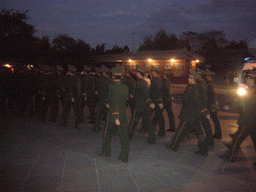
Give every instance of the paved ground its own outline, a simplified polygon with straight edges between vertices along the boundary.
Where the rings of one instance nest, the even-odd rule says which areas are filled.
[[[197,148],[197,140],[194,136],[187,142],[182,145],[178,152],[171,152],[163,146],[171,140],[173,133],[168,132],[165,138],[157,137],[157,145],[146,144],[147,134],[142,134],[136,133],[133,140],[130,144],[130,150],[129,163],[123,163],[117,159],[120,152],[120,142],[118,136],[114,137],[112,143],[112,156],[108,158],[97,156],[101,152],[102,138],[102,133],[94,133],[91,131],[92,125],[87,123],[80,125],[80,131],[73,128],[74,119],[71,115],[69,127],[65,128],[56,123],[51,123],[49,119],[45,122],[41,122],[36,118],[24,117],[20,118],[7,115],[6,118],[1,120],[1,186],[1,191],[22,191],[26,192],[35,191],[87,192],[132,191],[151,192],[182,191],[187,192],[194,191],[198,192],[203,191],[255,191],[256,187],[256,171],[252,164],[256,159],[255,153],[251,139],[247,138],[243,144],[237,162],[233,163],[226,163],[218,157],[227,149],[223,143],[230,141],[228,134],[236,131],[237,127],[236,122],[239,115],[235,113],[220,111],[219,116],[223,131],[223,136],[222,140],[215,140],[215,146],[211,148],[208,156],[206,157],[195,155],[194,152]],[[174,104],[176,118],[180,110],[180,104]]]

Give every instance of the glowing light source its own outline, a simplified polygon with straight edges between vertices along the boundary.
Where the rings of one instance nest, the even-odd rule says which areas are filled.
[[[148,59],[149,62],[152,62],[152,59]]]
[[[132,62],[131,58],[130,60],[129,58],[129,62]]]
[[[201,61],[197,60],[196,60],[197,63]]]
[[[242,88],[239,88],[237,92],[240,96],[241,96],[246,94],[246,90]]]
[[[12,68],[12,66],[8,64],[3,65],[8,68]]]
[[[171,62],[174,62],[176,60],[172,59],[171,58]]]

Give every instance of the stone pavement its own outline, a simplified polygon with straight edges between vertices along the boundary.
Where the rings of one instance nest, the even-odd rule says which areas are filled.
[[[218,157],[227,150],[222,141],[230,141],[228,134],[236,131],[237,127],[236,122],[239,114],[220,111],[219,116],[223,131],[223,136],[222,140],[215,140],[215,146],[210,151],[207,157],[199,156],[193,153],[197,148],[197,140],[195,136],[182,145],[178,152],[173,152],[166,149],[164,145],[170,141],[174,133],[168,133],[165,138],[157,137],[157,144],[151,145],[146,143],[147,134],[142,134],[136,133],[130,145],[130,154],[128,163],[123,163],[117,159],[120,152],[120,142],[118,135],[113,138],[112,145],[112,157],[106,157],[97,156],[101,152],[102,138],[102,133],[95,133],[91,131],[93,125],[86,123],[80,125],[80,130],[76,130],[71,126],[74,122],[74,118],[70,118],[69,126],[65,128],[56,123],[51,123],[49,119],[45,122],[41,122],[36,118],[30,118],[26,116],[21,118],[7,115],[1,122],[1,191],[18,191],[27,192],[42,191],[53,192],[57,191],[64,192],[104,192],[129,191],[133,192],[137,191],[142,192],[167,192],[214,191],[218,192],[225,191],[255,191],[256,187],[256,176],[255,168],[251,163],[256,160],[256,156],[251,139],[248,137],[241,147],[242,149],[236,163],[229,163],[225,162]],[[175,117],[179,115],[180,105],[175,103],[174,108]],[[176,119],[176,124],[180,120]]]

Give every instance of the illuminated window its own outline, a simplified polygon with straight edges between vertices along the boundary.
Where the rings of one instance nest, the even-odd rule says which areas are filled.
[[[145,63],[144,66],[144,68],[149,69],[151,68],[151,63]]]
[[[174,66],[175,69],[183,69],[184,67],[184,63],[175,63]]]
[[[165,68],[168,69],[172,69],[173,67],[173,63],[165,63]]]
[[[154,68],[155,68],[159,69],[160,67],[160,63],[153,63]]]
[[[125,65],[125,69],[131,69],[131,64],[130,63],[126,63]]]
[[[136,67],[140,64],[136,63],[133,63],[132,68],[138,68]]]

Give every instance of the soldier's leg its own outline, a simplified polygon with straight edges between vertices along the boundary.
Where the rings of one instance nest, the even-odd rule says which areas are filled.
[[[164,106],[166,106],[165,108],[167,112],[169,120],[169,129],[166,130],[168,131],[175,131],[176,127],[175,122],[175,118],[172,108],[172,104],[170,103],[168,103]]]
[[[131,119],[130,123],[128,127],[129,140],[131,141],[134,134],[137,126],[141,117],[142,113],[141,112],[137,112],[136,109],[133,116]]]
[[[93,102],[93,100],[89,99],[88,102],[88,106],[90,114],[90,119],[89,123],[94,123],[95,121],[95,115],[96,117],[95,110],[96,104],[97,103]]]
[[[63,112],[62,117],[62,121],[61,125],[66,126],[67,126],[69,114],[71,109],[72,103],[70,100],[66,100],[65,103]]]
[[[50,99],[49,104],[51,112],[51,120],[52,122],[56,122],[57,115],[58,111],[58,100],[57,96],[54,96]]]
[[[115,122],[108,122],[107,120],[106,124],[103,140],[102,155],[105,156],[110,157],[111,155],[111,139],[116,132],[116,127],[114,123]]]
[[[103,111],[105,107],[103,106],[103,102],[99,101],[98,105],[97,103],[96,111],[97,109],[96,114],[96,116],[95,123],[93,131],[100,131],[101,127],[100,129],[100,125],[102,117]]]
[[[40,109],[41,113],[40,116],[40,120],[45,121],[48,110],[49,103],[48,105],[49,102],[47,96],[45,96],[43,101],[43,99],[42,98],[41,105],[41,111]]]
[[[208,149],[206,135],[205,130],[201,122],[196,120],[193,124],[193,126],[195,129],[196,134],[198,138],[198,143],[199,151],[195,151],[196,154],[201,154],[199,155],[207,156],[208,154]]]
[[[121,153],[119,157],[119,159],[125,162],[128,162],[129,150],[129,139],[128,134],[127,123],[125,122],[120,122],[122,123],[118,126],[117,127],[118,132],[121,143]]]
[[[149,139],[148,137],[147,143],[154,144],[156,143],[155,134],[154,126],[153,126],[151,118],[151,112],[149,111],[145,111],[147,112],[143,112],[142,115],[142,116],[145,121],[146,127],[147,128],[149,135]]]
[[[192,128],[192,123],[194,122],[182,120],[181,121],[178,125],[177,129],[173,138],[172,139],[170,144],[166,144],[165,146],[166,148],[171,150],[174,151],[178,151],[179,148],[181,143],[185,140],[187,133],[189,133]]]
[[[211,126],[209,119],[208,119],[205,117],[203,117],[202,120],[203,127],[205,131],[206,135],[206,139],[207,143],[209,146],[213,146],[214,144],[213,136]]]
[[[246,138],[250,133],[253,128],[252,129],[246,125],[241,125],[241,128],[240,125],[237,131],[234,136],[232,143],[226,157],[227,162],[228,161],[235,161],[236,159],[237,154],[238,150],[238,149],[240,145]]]
[[[159,126],[159,131],[158,135],[161,136],[165,136],[165,121],[163,115],[163,109],[160,109],[158,105],[155,110],[156,114],[156,118]]]
[[[222,136],[220,124],[217,114],[217,111],[213,111],[215,112],[210,112],[210,115],[214,123],[215,128],[215,132],[213,136],[215,138],[221,139]]]

